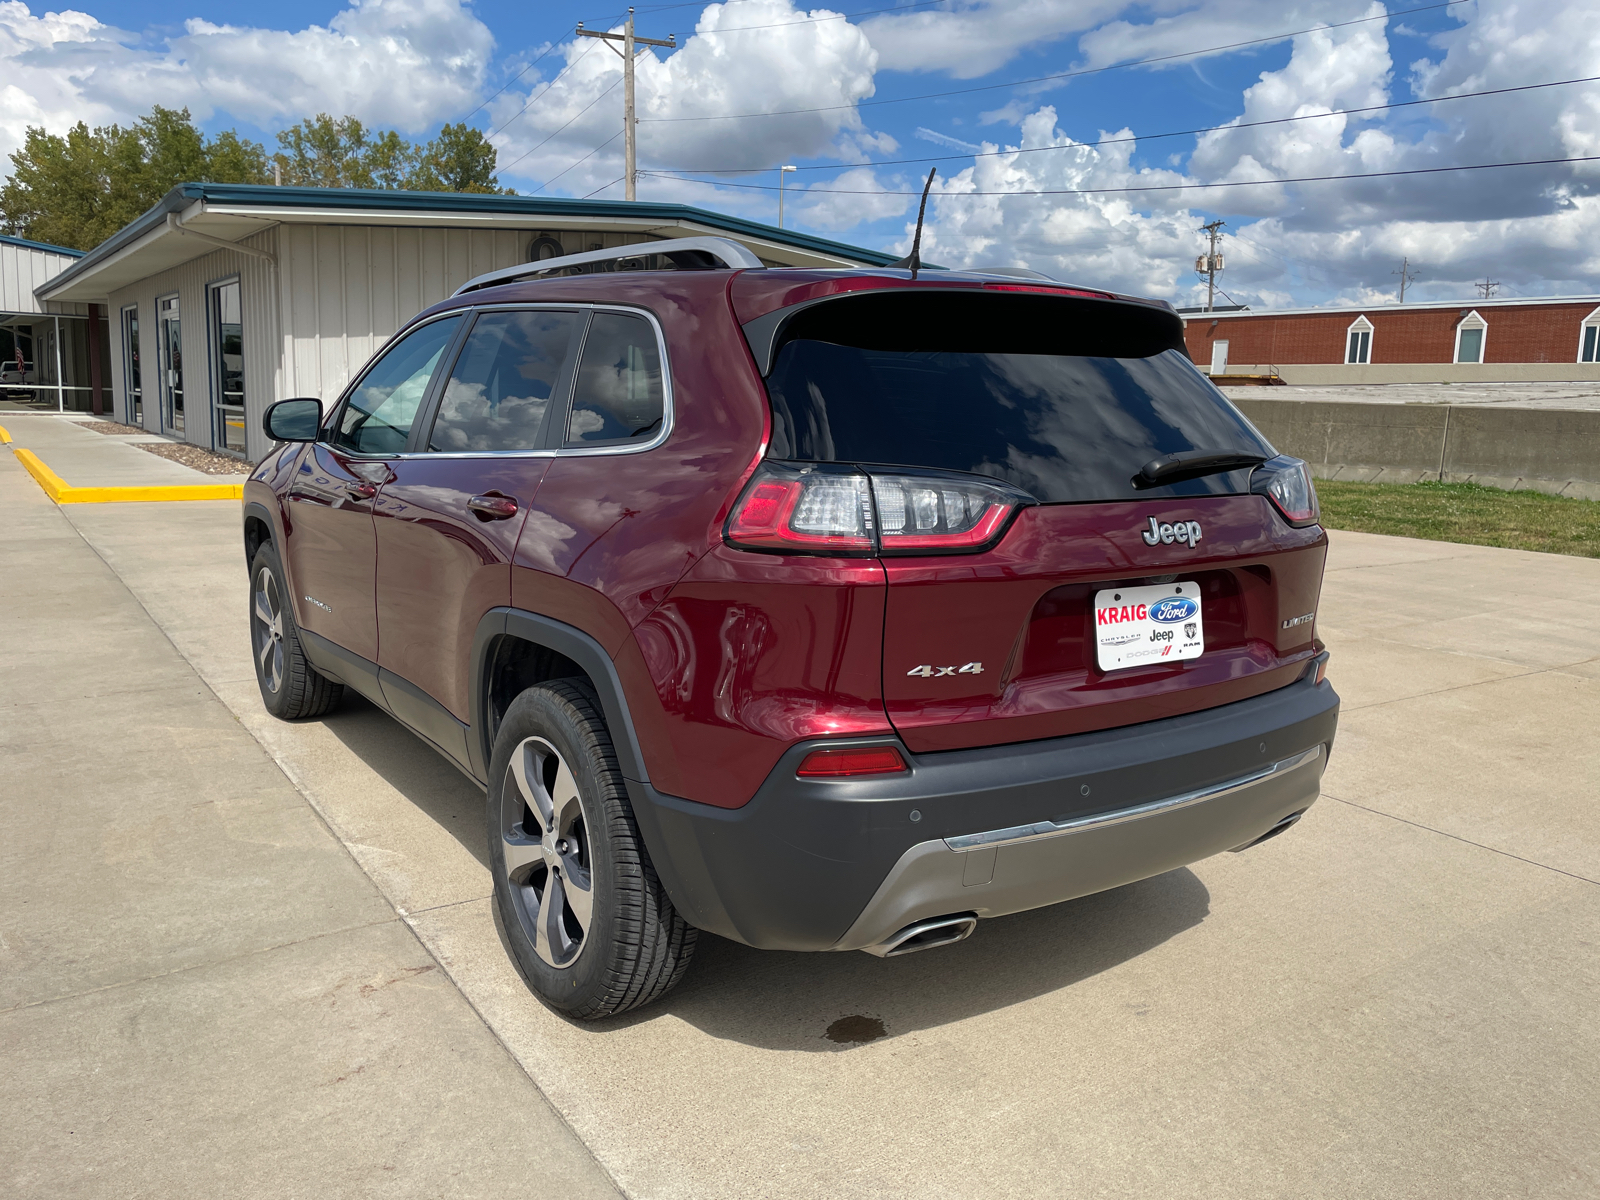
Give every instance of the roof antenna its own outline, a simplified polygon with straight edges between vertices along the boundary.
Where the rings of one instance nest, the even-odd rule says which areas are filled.
[[[895,268],[910,268],[911,278],[914,282],[922,265],[920,257],[920,243],[928,194],[937,169],[935,166],[930,171],[922,194],[912,250],[908,256],[889,265]]]

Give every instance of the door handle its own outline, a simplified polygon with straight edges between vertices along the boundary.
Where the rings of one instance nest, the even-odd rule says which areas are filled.
[[[343,486],[351,498],[359,500],[368,500],[373,498],[378,490],[376,485],[369,482],[353,480],[346,482]]]
[[[471,496],[466,505],[479,519],[484,521],[505,519],[514,516],[518,510],[518,503],[514,498],[494,493]]]

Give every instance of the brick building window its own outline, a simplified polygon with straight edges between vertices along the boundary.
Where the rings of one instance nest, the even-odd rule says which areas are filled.
[[[1374,328],[1368,319],[1363,315],[1349,326],[1347,340],[1347,350],[1345,362],[1349,364],[1366,364],[1370,362],[1371,341]]]
[[[1454,363],[1483,363],[1487,328],[1487,322],[1474,309],[1461,318],[1456,327]]]
[[[1600,362],[1600,308],[1596,308],[1582,323],[1580,333],[1580,344],[1579,361],[1586,363]]]

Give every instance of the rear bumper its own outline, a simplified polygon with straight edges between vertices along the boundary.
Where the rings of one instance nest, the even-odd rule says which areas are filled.
[[[659,874],[679,911],[698,927],[761,948],[796,950],[860,949],[877,944],[915,920],[961,912],[995,917],[1106,890],[1249,844],[1314,802],[1336,729],[1339,697],[1310,671],[1300,681],[1264,696],[1166,720],[1046,741],[916,756],[905,754],[911,770],[903,775],[839,781],[800,780],[793,772],[816,741],[791,748],[748,806],[726,811],[664,795],[629,780],[632,803]],[[882,744],[892,737],[819,744]]]

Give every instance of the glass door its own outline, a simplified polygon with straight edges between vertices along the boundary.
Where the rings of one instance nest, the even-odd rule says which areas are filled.
[[[185,430],[183,363],[179,298],[172,296],[158,301],[159,339],[163,375],[162,384],[162,431],[182,434]]]
[[[139,321],[137,305],[123,309],[123,351],[125,376],[126,410],[125,418],[127,423],[139,427],[143,427],[142,390],[140,364]]]
[[[245,403],[242,346],[241,287],[238,279],[214,286],[210,290],[212,312],[210,317],[213,342],[212,356],[215,373],[213,384],[213,444],[216,449],[241,456],[245,454]]]

